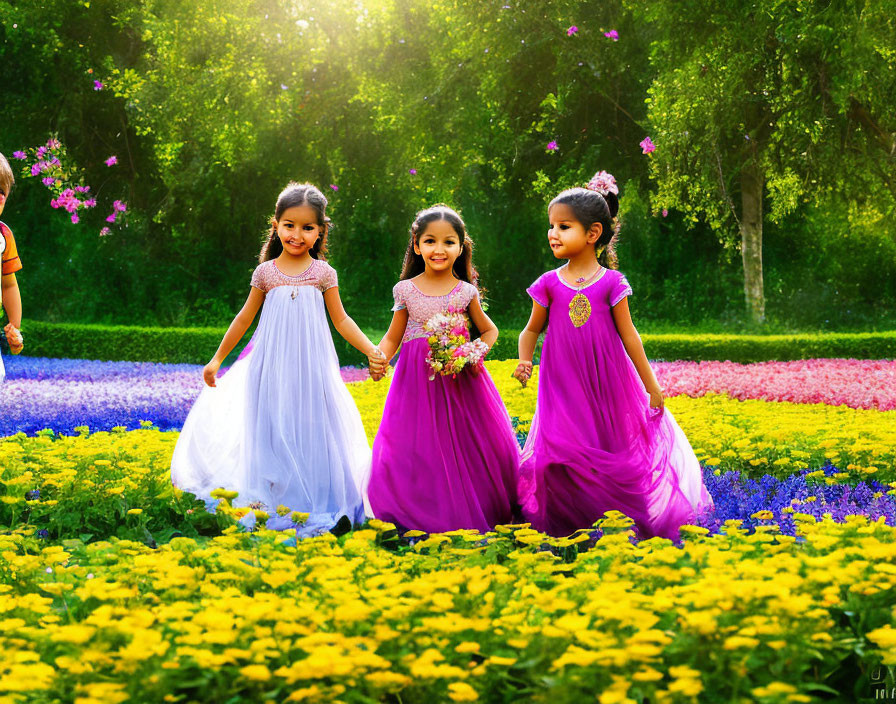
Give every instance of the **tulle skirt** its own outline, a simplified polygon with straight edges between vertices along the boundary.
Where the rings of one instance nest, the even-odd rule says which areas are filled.
[[[661,412],[649,408],[649,398],[608,313],[595,313],[587,326],[579,330],[561,320],[549,323],[542,354],[536,411],[521,458],[519,491],[524,518],[540,530],[556,536],[567,536],[578,529],[589,528],[609,510],[619,511],[634,519],[639,536],[678,539],[680,526],[694,521],[699,514],[712,508],[712,500],[703,484],[701,467],[689,442],[668,408]]]
[[[293,300],[291,287],[277,287],[268,292],[251,349],[218,379],[216,388],[204,388],[187,418],[172,457],[172,483],[205,499],[218,487],[239,491],[235,507],[260,502],[271,515],[270,527],[284,527],[289,521],[274,516],[278,505],[311,515],[303,530],[307,534],[331,529],[343,515],[356,524],[364,521],[364,495],[370,464],[370,450],[359,413],[341,377],[320,291],[312,286],[302,286]]]
[[[507,411],[490,376],[484,369],[476,376],[466,371],[454,377],[438,375],[431,381],[425,359],[428,348],[425,338],[417,338],[404,344],[388,394],[381,424],[373,445],[373,459],[369,490],[370,505],[376,517],[410,529],[438,532],[460,529],[476,529],[483,532],[514,519],[517,502],[516,487],[519,451]]]

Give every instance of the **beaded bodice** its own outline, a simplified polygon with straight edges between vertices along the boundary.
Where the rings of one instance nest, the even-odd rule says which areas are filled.
[[[284,274],[277,266],[275,260],[270,260],[262,263],[254,270],[250,285],[266,293],[277,287],[286,286],[297,288],[301,286],[313,286],[323,292],[328,289],[338,285],[337,273],[329,264],[321,260],[313,259],[310,267],[303,272],[295,276]]]
[[[402,342],[407,342],[414,339],[426,336],[422,326],[434,316],[447,310],[450,305],[466,311],[472,300],[479,297],[478,289],[474,285],[460,280],[453,290],[446,295],[438,296],[433,296],[422,293],[411,280],[401,280],[394,286],[393,293],[395,304],[391,310],[395,311],[406,308],[408,312],[408,322]]]

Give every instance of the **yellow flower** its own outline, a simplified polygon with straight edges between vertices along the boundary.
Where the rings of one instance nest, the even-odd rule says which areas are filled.
[[[144,509],[136,508],[132,508],[127,511],[128,516],[129,515],[138,515],[142,514],[143,510]]]
[[[479,697],[475,689],[469,685],[463,682],[453,682],[448,685],[449,697],[452,701],[459,702],[467,702],[476,701]]]
[[[268,681],[271,677],[271,672],[266,666],[258,664],[259,665],[250,665],[243,667],[239,670],[240,674],[250,680],[257,681]]]

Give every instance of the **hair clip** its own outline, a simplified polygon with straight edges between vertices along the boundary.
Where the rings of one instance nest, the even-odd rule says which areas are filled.
[[[614,176],[606,171],[598,171],[592,178],[585,187],[602,195],[605,196],[611,193],[618,196],[619,190]]]

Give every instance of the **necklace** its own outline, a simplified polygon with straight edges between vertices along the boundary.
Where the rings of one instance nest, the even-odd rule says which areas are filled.
[[[576,328],[582,327],[590,317],[592,311],[590,303],[587,297],[580,293],[582,289],[593,281],[604,268],[600,265],[597,270],[589,277],[580,277],[575,280],[578,285],[576,289],[576,294],[571,300],[569,306],[569,316],[571,321]]]
[[[306,270],[295,276],[283,274],[292,280],[292,286],[291,299],[295,300],[304,281],[306,281],[312,273],[314,266],[316,260],[313,260]]]

